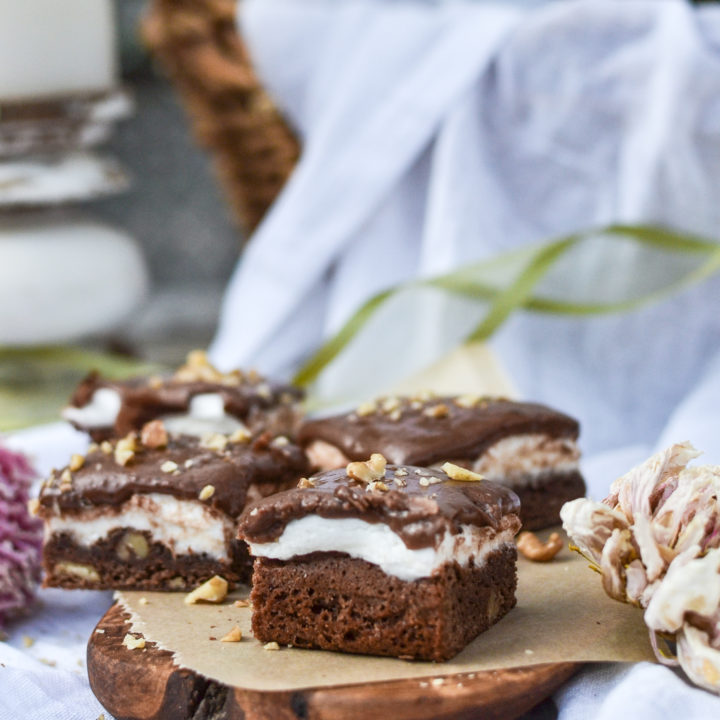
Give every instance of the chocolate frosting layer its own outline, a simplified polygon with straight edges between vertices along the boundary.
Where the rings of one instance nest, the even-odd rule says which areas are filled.
[[[509,436],[533,433],[542,433],[554,437],[578,438],[579,423],[569,416],[539,404],[515,402],[506,399],[482,398],[470,406],[461,398],[445,396],[421,400],[405,397],[378,400],[373,411],[361,408],[348,413],[304,422],[298,433],[298,442],[305,447],[317,439],[338,447],[349,460],[364,460],[373,452],[382,453],[389,462],[424,466],[447,460],[477,457],[492,444]]]
[[[187,413],[193,396],[209,393],[221,395],[226,413],[249,425],[253,424],[254,416],[281,405],[292,406],[302,399],[302,391],[291,386],[270,382],[258,376],[253,380],[239,377],[235,384],[204,381],[180,381],[171,376],[149,378],[139,377],[122,381],[106,380],[93,371],[82,381],[70,400],[70,406],[81,408],[88,404],[96,390],[103,388],[113,389],[121,396],[121,407],[112,432],[115,436],[121,437],[133,430],[140,429],[146,422],[165,415]],[[86,430],[86,428],[73,423],[78,429]]]
[[[443,471],[401,465],[401,476],[395,476],[399,466],[387,465],[383,481],[389,489],[381,491],[349,477],[344,469],[333,470],[315,475],[311,480],[314,486],[292,489],[262,499],[248,506],[240,518],[238,538],[255,543],[271,542],[278,539],[290,521],[313,514],[326,518],[357,518],[370,523],[386,523],[411,550],[436,546],[447,530],[452,534],[460,533],[462,525],[488,526],[499,529],[505,516],[518,514],[520,506],[518,498],[512,490],[487,480],[472,482],[451,480]]]
[[[63,471],[55,473],[44,483],[39,498],[41,515],[51,513],[55,507],[61,512],[86,510],[95,506],[120,505],[136,494],[164,493],[183,499],[198,499],[201,490],[208,485],[214,486],[214,492],[204,503],[230,516],[237,517],[245,507],[248,490],[251,485],[285,487],[307,471],[307,460],[301,449],[294,444],[261,436],[252,443],[229,443],[222,451],[202,447],[198,439],[186,436],[171,437],[167,448],[155,449],[140,446],[133,459],[125,467],[116,461],[113,453],[106,454],[100,449],[89,452],[81,469],[70,471],[71,481],[63,480]],[[169,460],[177,465],[177,470],[165,472],[162,468]],[[113,450],[117,443],[111,443]]]

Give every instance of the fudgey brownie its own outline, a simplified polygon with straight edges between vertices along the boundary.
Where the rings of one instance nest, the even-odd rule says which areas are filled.
[[[187,436],[168,437],[160,420],[147,424],[139,438],[134,434],[115,442],[106,441],[91,447],[86,457],[74,455],[68,467],[52,475],[43,483],[36,512],[45,522],[44,566],[47,586],[69,588],[183,590],[218,573],[231,581],[248,580],[251,567],[246,547],[235,539],[238,517],[248,501],[295,485],[307,466],[303,452],[284,437],[261,436],[252,440],[245,430],[230,436],[215,434],[201,440]]]
[[[186,363],[171,376],[140,377],[122,381],[103,379],[96,373],[91,373],[79,386],[61,416],[78,429],[88,432],[95,441],[114,437],[120,438],[154,419],[163,419],[168,432],[200,436],[209,432],[231,433],[245,427],[256,433],[267,431],[292,437],[300,418],[299,402],[303,396],[300,390],[287,385],[272,383],[253,371],[244,373],[238,369],[224,374],[212,366],[203,351],[197,350],[189,354]]]
[[[346,469],[325,472],[299,482],[298,487],[261,500],[246,509],[240,520],[239,537],[246,540],[254,557],[252,630],[258,640],[302,647],[440,661],[451,658],[480,633],[505,615],[515,605],[516,553],[513,539],[520,526],[517,497],[511,490],[485,480],[463,468],[446,464],[447,471],[387,464],[382,455],[374,454],[368,462],[351,462]]]
[[[305,447],[312,465],[321,470],[344,467],[349,461],[367,458],[372,451],[382,453],[391,463],[432,466],[448,461],[471,469],[489,479],[511,487],[519,496],[521,503],[520,517],[526,529],[537,529],[559,523],[559,510],[565,502],[585,495],[585,484],[579,471],[578,422],[569,416],[540,404],[515,402],[506,399],[475,396],[438,397],[426,393],[413,397],[388,397],[364,404],[345,414],[306,421],[300,428],[297,441]]]

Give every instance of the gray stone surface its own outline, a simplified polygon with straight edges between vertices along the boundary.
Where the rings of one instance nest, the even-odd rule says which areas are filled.
[[[208,156],[197,147],[190,136],[187,118],[167,80],[152,73],[141,73],[125,81],[135,95],[136,107],[135,116],[118,125],[113,137],[102,151],[119,159],[132,176],[132,187],[126,193],[89,204],[88,209],[98,218],[129,231],[142,245],[155,283],[160,286],[187,281],[224,285],[233,269],[241,248],[241,234],[234,225],[211,168]]]

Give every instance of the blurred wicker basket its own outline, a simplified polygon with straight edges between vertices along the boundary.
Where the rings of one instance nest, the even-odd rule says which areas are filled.
[[[249,56],[235,25],[236,0],[151,0],[148,13],[143,23],[143,35],[151,51],[157,56],[180,93],[190,116],[196,138],[211,153],[222,184],[235,214],[243,229],[249,232],[256,227],[292,172],[299,154],[299,143],[263,88],[253,70]]]

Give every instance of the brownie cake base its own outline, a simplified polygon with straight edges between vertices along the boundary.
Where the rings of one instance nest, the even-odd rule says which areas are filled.
[[[220,575],[230,582],[249,582],[252,570],[252,562],[244,542],[235,539],[231,544],[231,557],[229,561],[222,561],[204,554],[174,555],[165,544],[151,542],[149,534],[129,528],[118,528],[91,546],[79,546],[68,533],[55,534],[45,543],[43,561],[45,573],[44,586],[71,589],[104,589],[168,591],[190,590],[215,575]]]
[[[582,475],[578,472],[573,472],[552,476],[544,476],[540,478],[537,484],[517,487],[509,486],[519,497],[521,506],[519,515],[522,523],[523,530],[537,530],[556,525],[560,523],[560,510],[564,503],[577,498],[585,496],[586,488]]]
[[[340,553],[315,553],[285,561],[263,558],[255,559],[251,598],[253,605],[252,627],[256,639],[265,642],[275,641],[282,645],[436,661],[449,660],[472,639],[504,616],[515,604],[517,552],[514,546],[505,546],[490,554],[481,567],[447,564],[432,576],[409,582],[385,574],[378,566]]]

